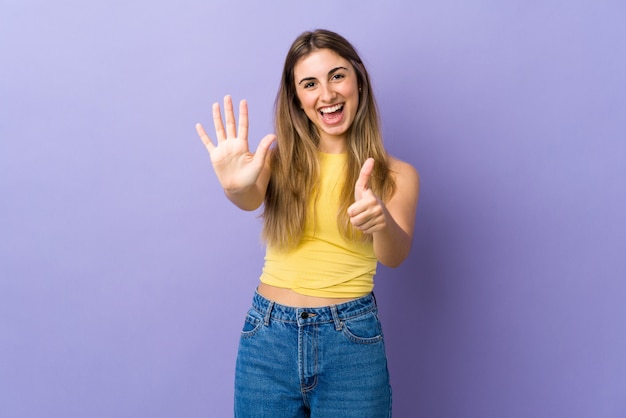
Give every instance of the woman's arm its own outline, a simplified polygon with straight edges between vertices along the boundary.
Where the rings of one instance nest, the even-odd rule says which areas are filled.
[[[369,187],[369,180],[374,164],[373,159],[369,159],[362,168],[360,177],[355,186],[355,202],[348,210],[353,226],[365,233],[373,234],[374,252],[381,263],[390,267],[397,267],[405,260],[411,249],[419,190],[419,176],[416,170],[409,164],[390,157],[390,168],[393,174],[396,185],[396,191],[386,204],[374,194]]]

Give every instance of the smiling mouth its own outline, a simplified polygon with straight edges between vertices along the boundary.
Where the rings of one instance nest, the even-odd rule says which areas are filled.
[[[330,106],[319,109],[319,112],[321,116],[321,120],[328,126],[332,126],[340,124],[343,120],[343,114],[344,104],[343,103],[332,106]]]
[[[322,117],[324,117],[341,112],[343,110],[344,104],[337,104],[337,105],[326,107],[319,110],[320,113]]]

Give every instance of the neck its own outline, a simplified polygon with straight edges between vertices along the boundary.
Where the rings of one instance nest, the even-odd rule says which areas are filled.
[[[341,139],[329,139],[321,138],[318,147],[319,151],[324,153],[331,154],[338,154],[345,153],[346,149],[345,140]]]

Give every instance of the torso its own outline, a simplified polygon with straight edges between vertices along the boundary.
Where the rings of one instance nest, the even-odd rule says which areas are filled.
[[[257,289],[257,292],[267,299],[271,300],[282,305],[294,307],[316,307],[329,306],[335,304],[339,304],[353,300],[356,298],[327,298],[311,296],[300,294],[290,289],[273,286],[264,283],[260,283]]]
[[[288,288],[274,286],[260,282],[257,290],[262,296],[279,304],[287,306],[304,308],[307,307],[320,307],[343,303],[357,299],[356,297],[344,298],[334,298],[311,296],[302,294]],[[407,164],[390,156],[389,161],[392,174],[397,179],[397,173],[405,172]]]

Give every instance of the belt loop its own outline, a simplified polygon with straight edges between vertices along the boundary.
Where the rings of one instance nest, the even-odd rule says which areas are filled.
[[[274,305],[274,301],[270,301],[264,318],[264,325],[267,326],[268,326],[270,322],[270,318],[272,310]]]
[[[330,305],[330,308],[333,320],[335,325],[335,329],[338,331],[342,329],[343,325],[342,321],[340,320],[336,305]]]
[[[377,307],[377,303],[376,298],[374,292],[371,293],[375,307]]]

